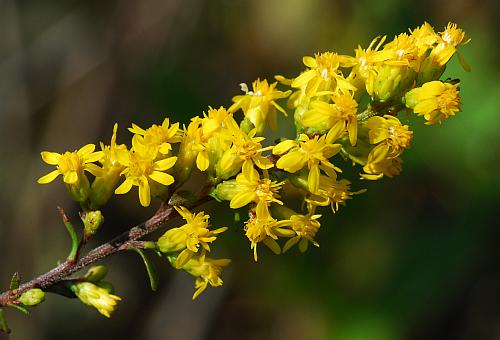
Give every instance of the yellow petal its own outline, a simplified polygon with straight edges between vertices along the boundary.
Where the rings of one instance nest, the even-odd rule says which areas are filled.
[[[44,151],[45,152],[41,152],[41,156],[44,162],[51,165],[58,165],[60,159],[62,155],[58,153],[54,152],[50,152]]]
[[[317,63],[315,58],[309,56],[305,56],[304,58],[303,56],[303,61],[304,65],[308,66],[309,68],[313,68],[317,67]]]
[[[132,187],[133,183],[133,181],[132,180],[127,178],[119,187],[115,189],[115,194],[124,194],[130,191]]]
[[[300,240],[300,237],[298,236],[294,236],[296,237],[293,237],[286,242],[283,248],[283,253],[284,253],[290,249],[293,246]]]
[[[295,140],[286,140],[279,143],[274,147],[272,152],[274,155],[278,155],[282,154],[286,152],[293,147],[297,145],[297,144]]]
[[[312,70],[310,70],[301,74],[296,78],[293,81],[291,85],[291,87],[298,88],[300,88],[304,86],[316,76],[316,71]]]
[[[315,166],[312,166],[309,172],[308,179],[308,188],[311,193],[316,193],[319,187],[320,170],[319,169],[318,165],[313,165]]]
[[[197,156],[196,161],[197,168],[202,171],[205,171],[209,166],[209,160],[208,153],[205,151],[200,151]]]
[[[95,145],[93,144],[87,144],[78,150],[77,153],[80,157],[85,158],[85,156],[86,156],[92,153],[95,149]]]
[[[78,180],[78,173],[77,175],[76,171],[70,171],[66,173],[65,172],[63,179],[64,182],[68,184],[73,184],[77,182]]]
[[[85,164],[84,169],[85,170],[89,172],[93,175],[97,177],[105,175],[103,169],[95,164],[91,163],[87,163],[89,164]]]
[[[150,187],[148,182],[147,179],[143,178],[140,183],[139,186],[139,196],[140,202],[142,206],[146,207],[150,205],[151,196],[150,195]]]
[[[59,170],[54,170],[48,174],[38,179],[37,182],[40,184],[47,184],[51,182],[60,174]]]
[[[252,158],[257,167],[258,167],[261,169],[269,169],[273,167],[274,166],[272,162],[267,158],[263,156],[259,155],[256,156]]]
[[[90,154],[82,158],[85,163],[89,163],[94,162],[101,160],[104,154],[102,151],[98,151]]]
[[[263,242],[271,251],[277,255],[278,255],[281,253],[281,249],[278,243],[273,239],[269,237],[266,237],[263,241]]]
[[[154,171],[148,176],[152,179],[157,182],[167,186],[173,183],[174,181],[174,177],[168,174],[158,171]]]
[[[292,152],[283,156],[278,160],[276,164],[277,168],[284,169],[284,170],[289,172],[294,173],[303,168],[305,164],[305,162],[304,157],[302,157],[300,152]]]
[[[169,169],[173,167],[177,160],[177,157],[171,157],[155,162],[154,165],[154,169],[157,170],[165,170]]]
[[[253,201],[255,194],[253,191],[242,191],[237,194],[231,199],[230,204],[230,208],[235,209],[242,207]]]

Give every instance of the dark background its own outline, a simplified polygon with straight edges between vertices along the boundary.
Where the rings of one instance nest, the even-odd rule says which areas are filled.
[[[357,182],[355,188],[367,187],[369,192],[356,197],[334,217],[324,221],[317,238],[321,246],[302,255],[295,249],[283,256],[275,256],[261,246],[258,263],[254,263],[249,245],[239,225],[235,225],[216,243],[216,256],[234,258],[222,288],[210,288],[192,303],[193,279],[158,260],[163,283],[157,293],[150,292],[144,269],[137,254],[123,254],[103,261],[111,268],[109,276],[123,300],[109,321],[84,304],[52,295],[28,317],[10,309],[7,313],[14,339],[332,339],[344,340],[427,339],[500,339],[499,190],[500,147],[499,116],[499,10],[497,1],[389,1],[267,0],[240,1],[220,0],[22,1],[0,0],[0,290],[6,289],[12,272],[19,271],[26,280],[46,271],[66,256],[70,243],[54,207],[61,204],[75,219],[77,210],[60,181],[48,186],[36,185],[36,179],[50,170],[38,157],[41,150],[59,151],[74,150],[87,143],[108,142],[114,122],[119,122],[119,142],[131,141],[126,128],[133,122],[143,126],[161,122],[165,115],[184,123],[208,107],[230,106],[232,96],[239,93],[239,83],[280,74],[291,77],[302,70],[301,57],[328,49],[349,55],[358,44],[364,47],[378,34],[393,36],[428,21],[439,31],[451,20],[457,22],[473,40],[460,50],[473,69],[466,74],[454,57],[445,75],[461,79],[463,111],[440,126],[424,126],[421,119],[415,120],[413,148],[404,154],[404,172],[398,177],[373,183]],[[106,222],[94,245],[105,241],[151,214],[155,207],[140,208],[136,193],[113,198],[105,210]],[[221,204],[208,206],[214,225],[231,225]]]

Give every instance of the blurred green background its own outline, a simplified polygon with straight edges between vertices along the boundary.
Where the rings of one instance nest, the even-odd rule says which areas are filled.
[[[239,83],[280,74],[291,76],[302,70],[301,56],[328,49],[349,55],[358,44],[364,47],[378,34],[395,35],[428,21],[439,31],[451,20],[457,22],[473,40],[460,50],[473,71],[465,74],[455,57],[444,75],[461,79],[463,111],[442,126],[424,126],[421,120],[415,120],[413,148],[404,155],[404,172],[398,177],[373,183],[356,182],[354,188],[368,187],[368,193],[356,197],[329,220],[324,220],[317,238],[321,246],[302,255],[295,249],[283,256],[275,256],[261,246],[258,263],[254,263],[247,239],[236,225],[218,242],[216,256],[234,258],[222,288],[208,290],[192,303],[193,279],[186,274],[176,272],[160,260],[162,287],[156,294],[149,291],[144,269],[137,254],[124,254],[103,261],[110,267],[110,277],[123,300],[110,321],[83,304],[52,295],[28,317],[9,310],[7,316],[13,329],[12,339],[313,339],[362,340],[421,339],[500,339],[500,219],[498,214],[500,193],[499,64],[499,3],[494,0],[401,1],[257,0],[250,1],[218,0],[24,1],[0,0],[0,16],[0,285],[5,289],[14,270],[26,280],[46,271],[64,258],[70,243],[54,207],[61,204],[76,219],[76,206],[68,198],[61,183],[41,187],[34,181],[49,170],[39,157],[40,150],[70,151],[90,142],[108,141],[115,121],[119,122],[119,141],[129,142],[130,134],[125,130],[133,121],[142,126],[161,121],[165,115],[184,123],[208,107],[228,106],[233,95],[239,94]],[[138,208],[136,193],[127,197],[115,197],[105,210],[107,224],[94,243],[103,242],[145,218],[155,209]],[[231,224],[221,204],[206,208],[213,212],[213,224]]]

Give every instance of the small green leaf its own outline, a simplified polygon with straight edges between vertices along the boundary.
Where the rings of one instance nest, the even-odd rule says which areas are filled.
[[[20,304],[7,304],[7,306],[18,310],[19,311],[27,315],[31,314],[30,313],[29,311],[24,305]]]
[[[149,278],[152,291],[156,291],[157,290],[159,278],[156,270],[154,266],[146,255],[143,250],[136,248],[132,247],[130,249],[138,253],[141,257],[142,258],[146,268]]]
[[[0,308],[0,331],[1,331],[8,334],[8,333],[12,332],[11,331],[8,326],[7,322],[4,315],[3,309]]]
[[[19,287],[20,283],[20,276],[18,272],[15,272],[12,277],[11,280],[9,289],[12,290],[17,289]]]

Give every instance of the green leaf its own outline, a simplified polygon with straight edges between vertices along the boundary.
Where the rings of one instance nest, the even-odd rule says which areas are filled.
[[[146,268],[149,278],[152,291],[156,291],[157,290],[159,278],[156,270],[154,266],[150,260],[146,255],[143,250],[134,247],[130,248],[130,249],[138,253],[141,257],[142,258]]]
[[[20,304],[7,304],[7,306],[18,310],[19,311],[27,315],[31,314],[30,313],[29,311],[24,305]]]
[[[8,334],[8,333],[12,332],[11,331],[8,326],[4,314],[3,309],[0,308],[0,331],[1,331]]]
[[[20,276],[18,272],[15,272],[12,277],[11,280],[9,288],[11,290],[17,289],[19,287],[20,283]]]

